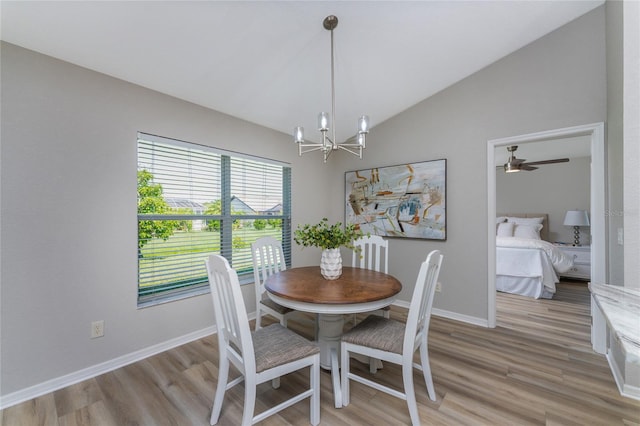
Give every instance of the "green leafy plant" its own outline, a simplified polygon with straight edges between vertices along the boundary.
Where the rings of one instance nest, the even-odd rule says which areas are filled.
[[[139,170],[137,173],[138,214],[155,214],[159,215],[171,213],[171,208],[163,197],[163,190],[162,185],[153,183],[153,174],[146,170]],[[142,259],[142,248],[154,238],[158,238],[166,241],[174,232],[179,226],[179,222],[171,220],[138,220],[138,256]]]
[[[318,247],[324,249],[332,249],[339,248],[343,246],[354,250],[353,241],[362,237],[363,233],[354,224],[350,224],[343,227],[341,221],[330,226],[327,218],[323,218],[318,224],[312,225],[306,224],[302,226],[298,225],[298,228],[294,232],[294,240],[298,245]]]
[[[254,229],[259,230],[263,230],[266,228],[267,224],[267,220],[263,219],[256,219],[253,221],[253,225]]]

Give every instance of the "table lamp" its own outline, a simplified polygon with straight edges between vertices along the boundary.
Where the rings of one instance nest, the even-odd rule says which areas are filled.
[[[574,246],[580,246],[580,226],[589,226],[590,224],[587,211],[585,210],[571,210],[566,213],[564,221],[565,226],[574,226]]]

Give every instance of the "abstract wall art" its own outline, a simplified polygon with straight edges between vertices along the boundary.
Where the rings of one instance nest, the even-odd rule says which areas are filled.
[[[345,223],[356,224],[365,233],[387,237],[412,238],[438,240],[446,240],[446,159],[437,160],[351,171],[345,173]]]

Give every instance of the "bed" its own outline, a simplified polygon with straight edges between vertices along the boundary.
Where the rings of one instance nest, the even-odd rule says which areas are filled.
[[[496,287],[498,291],[521,295],[537,299],[542,298],[552,298],[556,290],[555,284],[559,282],[558,273],[563,273],[573,266],[573,260],[567,256],[559,249],[548,241],[548,214],[531,214],[500,214],[496,220]]]

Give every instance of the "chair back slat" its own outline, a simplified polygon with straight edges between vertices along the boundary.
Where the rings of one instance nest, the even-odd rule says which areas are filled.
[[[354,241],[354,247],[359,248],[359,252],[356,250],[353,251],[352,262],[352,267],[358,267],[381,272],[388,273],[388,241],[377,235],[366,236]]]
[[[231,360],[239,361],[243,364],[235,366],[243,371],[251,368],[255,369],[255,355],[249,326],[249,322],[236,271],[231,268],[224,257],[213,254],[206,259],[206,264],[213,303],[219,342],[220,347],[232,352]]]
[[[256,292],[256,301],[258,302],[262,297],[265,291],[264,282],[268,277],[277,272],[286,270],[286,264],[281,242],[272,237],[268,236],[259,239],[251,244],[252,257],[254,268],[254,277]]]
[[[443,256],[439,250],[432,250],[422,264],[417,279],[407,318],[403,348],[403,352],[413,354],[416,347],[421,341],[426,341],[428,332],[436,284],[439,276]]]

